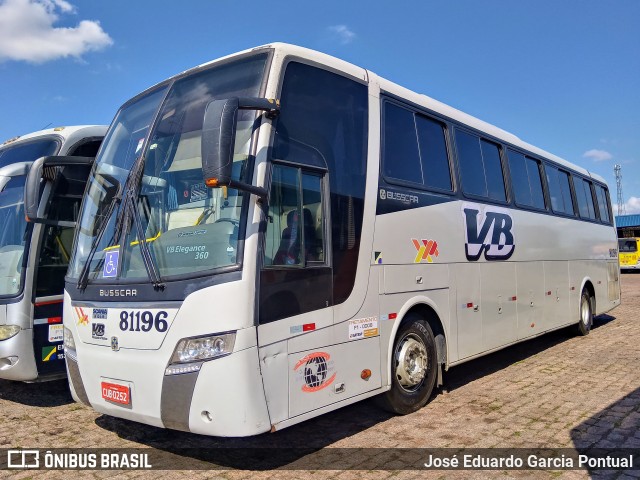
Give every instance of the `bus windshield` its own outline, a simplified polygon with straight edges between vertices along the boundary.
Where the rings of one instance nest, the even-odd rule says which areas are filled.
[[[634,253],[638,251],[637,242],[635,238],[633,239],[620,239],[618,240],[619,246],[619,252],[622,253]]]
[[[15,295],[21,291],[22,285],[23,256],[26,243],[27,224],[25,219],[23,197],[24,192],[25,176],[11,177],[0,194],[0,232],[0,296]]]
[[[257,96],[263,80],[267,55],[259,54],[220,65],[180,78],[171,84],[156,89],[121,109],[110,128],[89,180],[89,186],[80,218],[78,236],[69,274],[73,279],[84,275],[88,281],[146,280],[149,276],[149,261],[162,278],[187,275],[236,264],[239,236],[244,222],[243,193],[230,188],[210,189],[204,185],[200,147],[202,127],[205,108],[213,99]],[[256,113],[239,112],[233,170],[235,179],[247,181],[249,146]],[[146,257],[145,244],[151,258]]]
[[[18,144],[14,146],[10,146],[0,149],[0,168],[14,163],[25,162],[31,162],[41,157],[46,156],[55,155],[59,146],[59,142],[53,138],[48,138],[35,141]]]

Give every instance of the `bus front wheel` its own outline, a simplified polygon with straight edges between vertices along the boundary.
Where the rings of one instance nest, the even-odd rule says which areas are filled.
[[[428,401],[431,395],[435,384],[437,372],[437,354],[434,336],[429,324],[416,314],[409,314],[400,326],[394,342],[391,361],[391,389],[378,397],[379,404],[383,408],[393,413],[403,415],[414,412],[424,406]]]
[[[590,331],[593,324],[593,317],[592,300],[590,294],[586,288],[582,290],[580,305],[580,319],[578,323],[578,333],[583,336],[588,335]]]

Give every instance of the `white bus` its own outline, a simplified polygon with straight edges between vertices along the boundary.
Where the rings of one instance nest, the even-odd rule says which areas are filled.
[[[164,81],[125,103],[114,119],[91,174],[66,283],[64,319],[68,377],[74,398],[102,413],[156,426],[216,436],[244,436],[277,430],[378,394],[386,408],[402,415],[424,407],[446,369],[498,349],[571,324],[587,335],[594,315],[619,305],[617,244],[608,191],[603,179],[453,108],[389,82],[364,69],[320,53],[290,45],[272,44],[213,61]]]
[[[76,126],[53,128],[11,139],[0,146],[0,379],[31,381],[59,378],[66,374],[63,347],[62,305],[65,276],[72,248],[73,232],[72,224],[77,218],[90,167],[106,131],[107,126]],[[73,155],[77,166],[71,169],[61,169],[58,175],[48,175],[53,182],[44,182],[35,186],[37,193],[42,192],[41,212],[46,223],[27,223],[25,216],[25,183],[29,169],[43,167],[43,157],[58,155]]]

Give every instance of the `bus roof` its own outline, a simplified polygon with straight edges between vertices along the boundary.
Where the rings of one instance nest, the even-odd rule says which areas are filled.
[[[564,159],[528,143],[511,133],[425,95],[417,93],[379,76],[372,72],[335,57],[307,48],[285,43],[275,42],[239,52],[210,61],[180,73],[144,91],[150,90],[167,81],[239,55],[273,48],[276,57],[293,56],[303,58],[322,64],[343,72],[367,82],[376,82],[383,91],[403,98],[415,104],[484,132],[500,140],[550,160],[560,165],[605,184],[604,178]]]
[[[53,135],[60,137],[65,141],[73,140],[88,137],[99,137],[105,135],[108,127],[103,125],[79,125],[77,126],[64,126],[51,128],[38,131],[9,139],[0,144],[0,149],[38,138]]]

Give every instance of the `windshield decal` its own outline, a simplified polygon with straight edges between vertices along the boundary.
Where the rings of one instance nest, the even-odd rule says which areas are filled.
[[[105,259],[103,267],[103,278],[115,278],[117,275],[119,255],[119,250],[113,250],[105,253]]]

